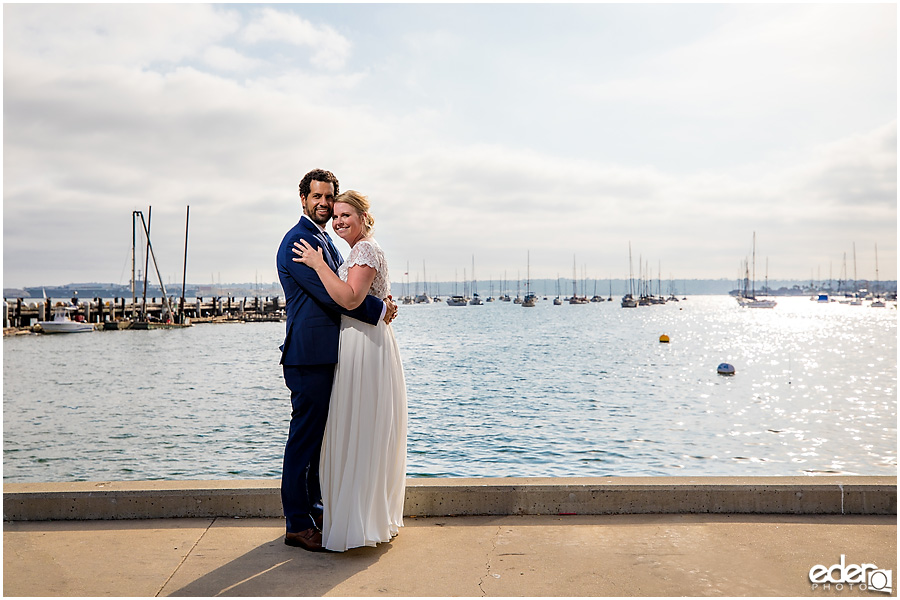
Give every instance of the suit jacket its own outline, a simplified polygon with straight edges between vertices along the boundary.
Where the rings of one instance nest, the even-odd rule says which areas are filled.
[[[355,310],[346,310],[332,300],[315,271],[305,265],[291,260],[296,256],[292,251],[294,241],[304,239],[315,248],[324,246],[317,237],[319,230],[310,219],[301,218],[299,222],[285,235],[278,250],[277,259],[278,274],[285,294],[286,304],[286,332],[280,364],[288,366],[337,364],[341,314],[344,314],[375,326],[380,319],[383,309],[383,300],[370,295]],[[322,251],[327,255],[327,248]]]

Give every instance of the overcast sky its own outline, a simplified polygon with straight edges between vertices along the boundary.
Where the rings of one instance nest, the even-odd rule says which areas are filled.
[[[475,261],[478,280],[524,277],[528,251],[532,278],[571,276],[574,257],[579,277],[628,277],[628,245],[664,278],[736,278],[756,231],[758,279],[767,259],[770,279],[839,278],[847,254],[848,278],[853,276],[853,243],[859,279],[875,279],[875,245],[881,279],[897,278],[897,17],[895,4],[799,5],[536,5],[528,4],[268,5],[4,4],[3,9],[3,287],[130,281],[131,211],[152,209],[151,236],[165,284],[181,281],[186,205],[190,205],[188,283],[276,281],[275,249],[301,212],[296,186],[305,172],[318,166],[336,172],[342,187],[369,194],[376,220],[376,237],[388,253],[393,281],[400,281],[408,262],[414,279],[425,261],[429,280],[452,280]]]

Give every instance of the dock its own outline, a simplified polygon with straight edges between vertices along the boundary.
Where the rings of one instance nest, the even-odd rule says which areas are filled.
[[[153,297],[145,303],[140,299],[124,298],[77,300],[77,309],[71,312],[71,319],[94,324],[100,329],[126,329],[136,322],[163,323],[170,321],[175,323],[242,322],[283,321],[285,317],[285,304],[279,296],[253,297],[224,297],[197,298],[189,300],[170,298],[169,303],[175,313],[169,318],[164,299]],[[3,315],[4,336],[19,332],[30,333],[38,322],[53,320],[53,307],[61,304],[72,306],[71,300],[4,298]]]

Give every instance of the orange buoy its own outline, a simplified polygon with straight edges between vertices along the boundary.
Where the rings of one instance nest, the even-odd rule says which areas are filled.
[[[670,339],[668,335],[664,334],[660,336],[659,341],[661,343],[669,343]]]

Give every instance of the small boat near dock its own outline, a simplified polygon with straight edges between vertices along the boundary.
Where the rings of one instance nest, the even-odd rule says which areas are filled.
[[[54,312],[53,319],[49,321],[40,321],[36,324],[40,326],[42,332],[47,334],[64,333],[73,333],[92,332],[96,328],[90,323],[71,320],[67,314],[71,311],[77,310],[76,307],[61,305],[54,308]]]

